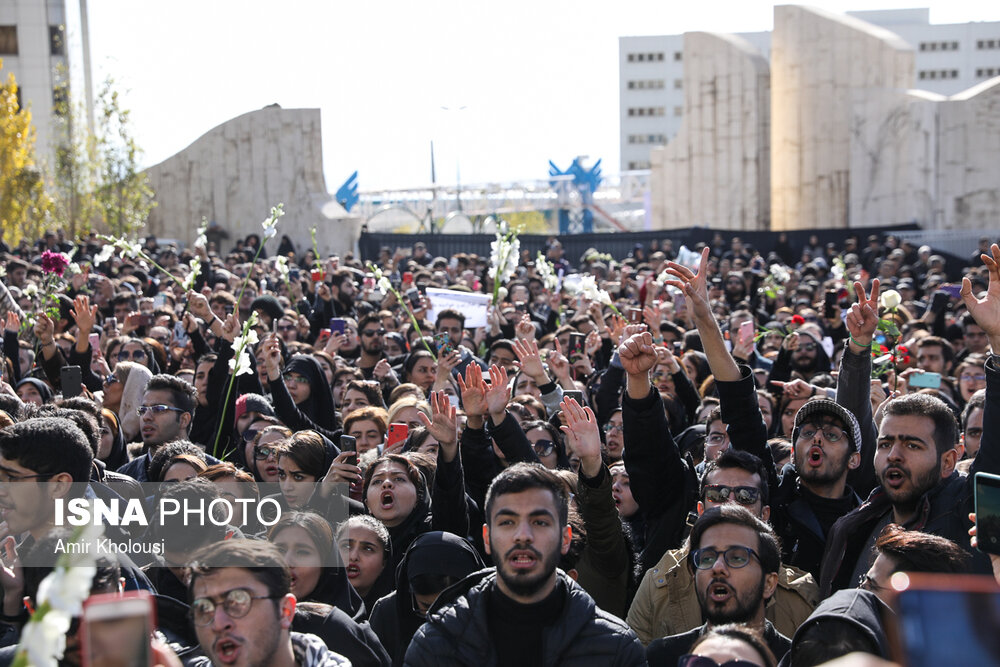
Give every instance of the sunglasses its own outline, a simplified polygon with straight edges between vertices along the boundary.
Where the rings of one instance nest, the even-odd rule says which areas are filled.
[[[362,336],[367,337],[384,336],[387,330],[384,329],[379,329],[375,330],[366,330],[362,331]]]
[[[798,349],[804,351],[814,351],[817,347],[817,343],[803,343],[798,346]],[[807,317],[807,321],[809,321],[808,319]]]
[[[120,382],[120,381],[114,374],[110,374],[104,378],[103,383],[104,386],[107,387]]]
[[[125,350],[118,352],[117,357],[118,361],[126,361],[130,359],[138,361],[146,359],[146,352],[141,349],[131,351],[131,354]]]
[[[540,439],[532,445],[535,452],[539,457],[551,455],[555,448],[555,444],[552,440],[546,439]]]
[[[614,425],[610,423],[604,425],[603,429],[605,433],[609,434],[613,432],[623,432],[623,425]]]
[[[719,663],[709,657],[687,654],[680,657],[678,663],[678,667],[757,667],[756,663],[740,659],[730,660],[723,663]]]
[[[254,448],[253,452],[255,460],[267,460],[273,456],[277,456],[278,451],[277,447],[263,446],[259,446]]]
[[[151,412],[155,416],[167,411],[171,411],[181,413],[185,413],[188,411],[174,407],[162,404],[156,404],[158,405],[144,406],[140,406],[135,410],[139,416],[144,416],[147,412]]]
[[[755,504],[758,500],[760,496],[760,490],[755,487],[745,486],[731,487],[723,485],[706,485],[704,492],[704,502],[721,503],[728,502],[731,495],[738,504],[748,506]]]

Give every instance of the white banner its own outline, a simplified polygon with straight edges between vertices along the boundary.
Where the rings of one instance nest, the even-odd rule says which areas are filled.
[[[492,299],[492,295],[427,287],[426,294],[431,306],[428,318],[433,323],[441,311],[451,309],[461,313],[466,317],[465,328],[475,328],[487,326],[487,311]]]

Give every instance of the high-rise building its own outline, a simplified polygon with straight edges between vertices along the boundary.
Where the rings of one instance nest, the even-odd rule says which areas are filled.
[[[50,165],[54,164],[56,147],[60,141],[58,135],[64,125],[57,116],[58,111],[67,107],[62,101],[69,100],[83,104],[85,121],[93,128],[93,99],[87,17],[87,0],[3,0],[0,4],[0,58],[3,62],[2,74],[5,80],[8,72],[12,72],[17,80],[21,105],[30,108],[37,132],[36,155],[40,162]]]
[[[683,35],[621,37],[619,41],[620,99],[620,170],[625,171],[650,168],[650,150],[655,146],[667,144],[680,128],[684,107]],[[930,24],[929,8],[859,11],[846,14],[896,33],[914,48],[917,75],[912,87],[948,96],[953,95],[1000,74],[1000,22],[977,22],[958,24]],[[736,33],[758,49],[766,59],[770,56],[771,32]]]

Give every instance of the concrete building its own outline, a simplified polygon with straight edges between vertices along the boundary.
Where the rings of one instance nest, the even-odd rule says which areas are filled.
[[[620,170],[649,169],[651,147],[666,144],[678,133],[684,113],[684,88],[683,35],[621,37],[619,41],[620,97]],[[944,96],[954,95],[1000,74],[1000,22],[980,22],[957,24],[931,24],[929,8],[847,12],[847,15],[893,32],[913,48],[915,57],[915,87]],[[750,32],[736,34],[751,44],[766,58],[770,59],[772,32]]]
[[[916,89],[915,49],[894,33],[854,17],[808,7],[787,5],[774,7],[774,30],[770,64],[745,41],[735,36],[687,33],[682,58],[686,63],[684,121],[672,142],[651,150],[650,188],[652,228],[672,228],[692,225],[733,230],[856,229],[905,223],[941,233],[969,233],[996,228],[1000,207],[1000,95],[1000,75],[951,96]]]
[[[3,0],[0,4],[0,58],[3,62],[3,76],[5,81],[9,71],[13,73],[19,85],[20,103],[31,110],[33,123],[36,129],[36,156],[41,163],[53,165],[61,124],[55,112],[59,99],[76,100],[84,105],[88,126],[93,129],[93,92],[87,19],[87,0]]]

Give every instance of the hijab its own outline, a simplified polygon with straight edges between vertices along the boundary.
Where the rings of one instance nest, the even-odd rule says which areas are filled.
[[[297,354],[292,356],[283,372],[292,372],[307,378],[310,386],[310,396],[296,407],[318,426],[331,432],[338,428],[335,413],[332,394],[329,383],[323,370],[316,359],[307,355]]]

